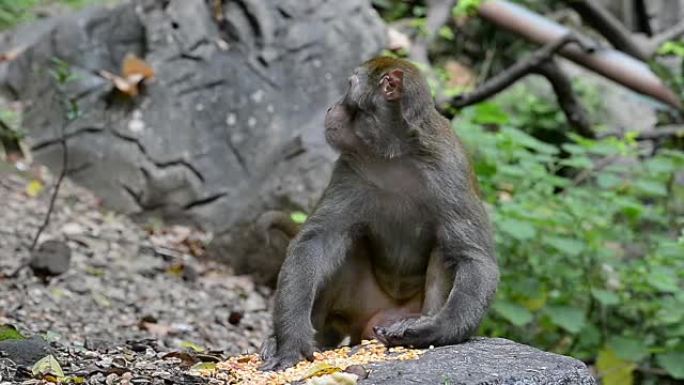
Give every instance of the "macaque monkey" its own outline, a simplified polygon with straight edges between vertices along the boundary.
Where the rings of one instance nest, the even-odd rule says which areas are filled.
[[[263,370],[279,370],[293,365],[303,358],[312,359],[314,349],[335,348],[347,335],[353,345],[364,339],[375,338],[388,346],[428,347],[463,342],[477,329],[495,293],[499,277],[491,229],[467,155],[446,119],[436,111],[426,80],[415,66],[404,60],[380,56],[365,63],[352,72],[345,97],[328,109],[325,119],[325,134],[328,143],[340,153],[328,185],[314,211],[291,242],[278,278],[274,312],[274,332],[262,346]]]

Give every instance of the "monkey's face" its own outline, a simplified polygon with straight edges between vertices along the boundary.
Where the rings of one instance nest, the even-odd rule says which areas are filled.
[[[403,125],[399,99],[401,94],[400,85],[402,72],[396,69],[379,73],[371,73],[365,65],[356,69],[350,77],[347,91],[343,98],[327,110],[325,119],[326,139],[331,146],[342,153],[357,154],[374,157],[391,158],[397,155],[400,150]]]

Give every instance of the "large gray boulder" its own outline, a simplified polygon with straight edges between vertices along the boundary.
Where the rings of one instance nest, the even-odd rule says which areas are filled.
[[[430,350],[414,361],[392,361],[369,365],[369,377],[358,384],[391,385],[411,384],[440,385],[446,384],[453,385],[595,385],[596,381],[589,372],[585,364],[573,358],[546,352],[507,340],[498,338],[475,338],[463,344],[441,347]]]
[[[249,253],[258,253],[263,244],[251,235],[251,224],[265,209],[310,210],[327,182],[335,155],[324,142],[322,122],[326,107],[343,93],[349,71],[361,62],[379,53],[385,43],[385,26],[366,0],[327,1],[323,0],[225,0],[221,2],[198,0],[142,0],[109,7],[92,7],[73,15],[40,22],[41,27],[33,29],[30,38],[11,37],[0,38],[0,45],[24,44],[25,51],[15,59],[0,65],[4,92],[25,103],[24,123],[35,158],[57,172],[61,164],[60,132],[63,119],[55,85],[47,71],[54,56],[70,64],[76,77],[67,88],[68,96],[76,99],[84,115],[66,127],[69,151],[69,178],[93,190],[107,206],[128,214],[159,213],[167,217],[193,222],[218,233],[215,251],[225,258],[249,259]],[[119,74],[122,60],[128,52],[141,57],[153,67],[157,75],[136,99],[118,96],[111,82],[97,74],[103,70]]]

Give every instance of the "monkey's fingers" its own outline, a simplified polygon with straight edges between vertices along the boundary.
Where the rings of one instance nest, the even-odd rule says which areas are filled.
[[[302,348],[298,353],[296,349],[288,351],[284,353],[280,352],[265,360],[265,363],[259,369],[263,371],[278,371],[286,369],[293,366],[305,358],[310,361],[314,361],[314,352],[312,348],[307,346],[307,347]]]
[[[402,346],[425,347],[434,343],[434,330],[433,319],[426,317],[416,318],[405,319],[394,323],[388,326],[378,326],[373,329],[378,340],[388,347],[397,346]]]
[[[272,358],[276,354],[277,350],[277,344],[275,336],[271,335],[264,340],[260,349],[260,355],[262,360],[266,361]]]

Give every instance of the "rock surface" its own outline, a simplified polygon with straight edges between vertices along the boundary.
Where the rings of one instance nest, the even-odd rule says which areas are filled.
[[[29,264],[34,273],[38,276],[55,276],[65,273],[69,268],[71,257],[71,251],[66,243],[54,240],[49,240],[39,245],[37,249],[32,252]]]
[[[37,160],[56,171],[61,163],[59,138],[63,117],[55,85],[48,72],[54,56],[70,64],[76,78],[66,88],[67,96],[77,100],[83,116],[65,127],[69,150],[69,178],[95,191],[107,206],[124,213],[161,213],[168,217],[189,220],[218,233],[217,253],[228,258],[249,258],[263,244],[250,236],[249,225],[266,209],[309,210],[326,184],[335,155],[324,142],[322,124],[325,107],[341,95],[350,69],[381,51],[386,36],[382,22],[366,0],[328,1],[321,0],[264,2],[255,0],[225,0],[221,2],[198,0],[142,0],[109,7],[96,7],[46,22],[27,37],[3,36],[0,45],[18,45],[25,49],[15,60],[0,64],[0,82],[5,92],[25,103],[24,124],[29,134],[29,142]],[[112,83],[98,74],[104,70],[118,75],[125,54],[133,53],[151,65],[157,75],[135,99],[118,95]]]
[[[0,356],[6,358],[19,365],[26,366],[30,366],[50,353],[50,347],[44,339],[38,336],[35,336],[29,339],[19,340],[6,340],[0,341]]]
[[[507,340],[498,338],[476,338],[464,344],[436,348],[428,351],[415,361],[393,361],[369,366],[370,373],[367,379],[359,381],[359,384],[389,385],[416,384],[435,385],[439,384],[480,385],[590,385],[597,384],[584,363],[573,358],[546,352]]]

